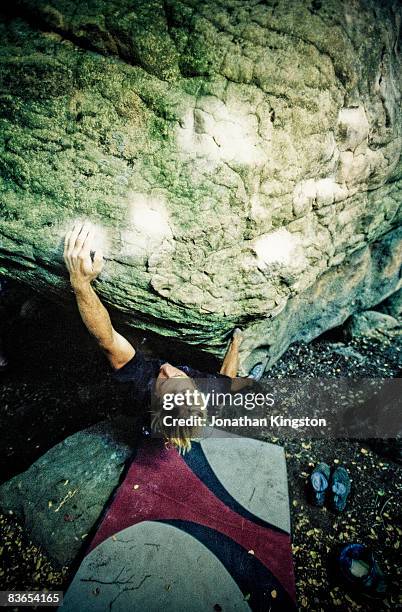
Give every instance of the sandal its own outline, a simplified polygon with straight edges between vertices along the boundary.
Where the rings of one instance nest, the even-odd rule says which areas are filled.
[[[373,598],[383,598],[387,592],[387,583],[385,577],[372,552],[367,546],[360,544],[353,543],[347,545],[342,548],[337,559],[337,565],[344,582],[354,590],[365,596]]]
[[[346,469],[342,467],[337,467],[332,475],[331,482],[331,489],[332,493],[331,502],[332,509],[338,512],[342,512],[345,508],[348,496],[350,492],[351,488],[351,483],[349,475]]]
[[[313,503],[320,508],[324,505],[330,477],[330,468],[328,464],[321,462],[314,469],[310,477],[310,484],[311,486],[310,491],[312,498]]]

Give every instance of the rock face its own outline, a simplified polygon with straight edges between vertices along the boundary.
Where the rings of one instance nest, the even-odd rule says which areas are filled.
[[[390,316],[397,317],[402,314],[402,288],[401,288],[382,303],[378,309],[380,311],[390,315]]]
[[[304,0],[256,2],[197,0],[91,0],[83,4],[72,0],[17,0],[1,25],[0,114],[0,190],[1,220],[0,272],[20,279],[62,301],[68,298],[68,285],[61,256],[62,235],[75,219],[91,218],[98,226],[108,264],[96,286],[103,299],[120,311],[128,324],[178,338],[215,354],[221,353],[226,335],[235,325],[244,326],[243,369],[268,350],[270,364],[297,338],[311,338],[346,319],[356,308],[376,305],[399,288],[402,243],[400,231],[402,178],[400,158],[402,137],[400,28],[402,7],[395,1],[358,0],[354,2]],[[357,294],[364,284],[364,298]]]
[[[129,418],[121,417],[112,421],[107,421],[72,435],[46,453],[25,472],[17,476],[0,486],[0,508],[6,512],[13,512],[23,521],[34,542],[42,546],[53,560],[61,566],[71,563],[79,551],[119,482],[125,463],[133,453],[131,442],[134,435],[131,431],[134,425]]]
[[[375,336],[382,332],[400,327],[397,320],[391,316],[380,312],[368,310],[364,312],[353,315],[348,323],[348,330],[351,337],[370,336],[374,335]]]

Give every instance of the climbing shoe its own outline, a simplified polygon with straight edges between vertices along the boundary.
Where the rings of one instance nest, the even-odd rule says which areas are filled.
[[[325,463],[321,461],[314,469],[310,476],[310,493],[311,499],[314,504],[319,507],[323,506],[325,502],[330,476],[330,467]]]
[[[345,508],[348,496],[351,489],[351,483],[349,475],[346,469],[342,467],[337,467],[332,474],[331,481],[331,495],[330,502],[332,509],[338,512],[342,512]]]

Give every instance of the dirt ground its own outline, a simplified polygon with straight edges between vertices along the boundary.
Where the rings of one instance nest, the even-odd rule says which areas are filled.
[[[285,448],[288,468],[294,560],[299,608],[313,611],[342,610],[393,610],[402,604],[399,593],[401,522],[400,510],[402,479],[402,467],[387,456],[380,455],[364,440],[280,439]],[[6,331],[5,340],[11,368],[1,375],[0,388],[0,483],[25,469],[49,448],[69,435],[105,418],[111,418],[118,413],[118,391],[111,385],[106,365],[83,328],[79,318],[48,304],[34,304],[21,320],[16,315]],[[394,331],[376,338],[347,341],[339,332],[334,332],[307,345],[293,345],[270,373],[270,378],[303,377],[401,377],[402,338]],[[0,514],[0,589],[28,590],[35,589],[64,590],[70,578],[69,568],[57,569],[31,541],[13,516]],[[331,567],[332,554],[338,545],[352,541],[370,544],[389,580],[391,590],[385,601],[371,603],[348,593],[338,582],[338,577]],[[306,481],[315,463],[322,460],[332,465],[343,465],[348,468],[352,481],[352,492],[345,512],[341,515],[311,506],[306,499]],[[364,359],[340,355],[333,351],[334,342],[340,342],[362,355]],[[203,367],[213,369],[217,364],[206,359]]]

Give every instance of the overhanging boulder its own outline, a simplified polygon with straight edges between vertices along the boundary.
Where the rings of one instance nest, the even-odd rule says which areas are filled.
[[[395,2],[360,1],[352,5],[334,0],[322,3],[280,1],[273,3],[181,0],[127,1],[18,0],[1,24],[0,134],[0,273],[17,278],[64,302],[71,298],[61,255],[62,236],[75,219],[91,218],[99,230],[107,262],[96,288],[105,302],[119,310],[127,324],[173,337],[220,355],[228,333],[236,324],[246,329],[241,362],[244,369],[267,350],[272,364],[293,340],[311,338],[344,320],[357,309],[370,308],[400,287],[401,239],[401,147],[402,142],[400,29],[401,10]]]

